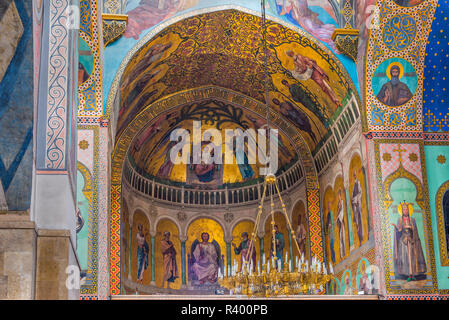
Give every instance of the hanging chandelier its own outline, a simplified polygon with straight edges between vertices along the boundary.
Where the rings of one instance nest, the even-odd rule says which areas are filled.
[[[283,212],[289,229],[292,233],[292,238],[299,253],[299,246],[296,240],[296,236],[292,231],[292,226],[288,217],[285,205],[282,199],[278,185],[275,176],[271,174],[266,176],[264,184],[264,190],[259,207],[254,228],[251,237],[248,253],[239,272],[236,261],[229,272],[229,276],[227,271],[224,275],[220,274],[218,280],[220,285],[229,290],[231,295],[242,295],[258,297],[270,297],[294,295],[316,294],[322,292],[324,285],[334,277],[333,267],[329,263],[329,272],[324,263],[313,257],[310,263],[304,259],[304,253],[301,254],[301,258],[297,257],[294,261],[288,258],[287,253],[283,266],[276,254],[274,210],[273,194],[276,193],[279,197]],[[254,250],[254,242],[258,229],[263,210],[263,205],[268,186],[270,187],[271,223],[272,237],[273,241],[271,259],[265,260],[264,254],[262,257],[262,265],[259,263],[256,269],[251,258]]]
[[[254,228],[251,235],[248,253],[239,272],[236,260],[230,270],[226,270],[224,275],[220,273],[218,281],[220,285],[230,291],[230,295],[241,295],[257,297],[269,297],[312,294],[323,292],[323,287],[334,277],[333,266],[329,263],[329,268],[314,256],[310,262],[304,258],[304,252],[294,260],[288,259],[287,252],[283,266],[276,253],[276,237],[273,194],[277,194],[279,198],[289,231],[290,231],[298,253],[301,252],[281,195],[274,172],[265,177],[262,197],[259,206]],[[272,241],[272,247],[271,258],[265,260],[265,254],[262,255],[262,265],[259,260],[257,271],[253,263],[254,240],[257,234],[268,188],[269,188]],[[266,36],[266,21],[265,0],[261,0],[262,16],[262,39],[264,50],[265,94],[267,129],[270,130],[269,104],[269,93],[268,54]]]

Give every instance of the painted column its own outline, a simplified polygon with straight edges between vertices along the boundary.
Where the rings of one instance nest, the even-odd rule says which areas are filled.
[[[226,245],[227,261],[227,266],[229,276],[231,274],[230,269],[231,271],[232,260],[231,243],[229,240],[227,243],[226,241]]]
[[[294,269],[293,260],[294,262],[293,253],[293,248],[292,237],[291,230],[288,231],[289,243],[289,247],[290,261],[291,269],[294,270]]]
[[[154,286],[155,284],[155,236],[153,235],[151,235],[151,282],[150,284]]]
[[[366,171],[364,167],[362,167],[362,171],[364,175],[365,191],[365,195],[367,214],[368,233],[368,234],[372,231],[371,227],[370,210],[370,203],[368,183],[368,179]]]
[[[264,248],[264,238],[263,236],[259,236],[260,252],[260,261],[261,271],[263,271],[263,264]]]
[[[348,224],[348,228],[349,244],[351,250],[354,244],[353,237],[352,224],[351,205],[350,197],[348,188],[345,188],[346,204],[347,210]]]
[[[184,236],[180,235],[179,237],[181,244],[181,280],[182,280],[181,284],[181,288],[186,288],[187,279],[187,275],[186,271],[187,267],[186,258],[186,244],[187,236]]]

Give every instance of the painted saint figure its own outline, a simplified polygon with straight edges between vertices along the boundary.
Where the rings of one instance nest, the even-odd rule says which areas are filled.
[[[193,252],[193,256],[195,260],[193,264],[192,269],[200,283],[203,284],[207,281],[211,283],[215,283],[217,282],[219,266],[218,261],[219,257],[219,253],[214,243],[209,242],[209,234],[205,232],[201,234],[202,242],[194,243],[191,247],[195,246]]]
[[[143,279],[144,271],[147,269],[148,265],[148,260],[149,246],[146,240],[146,236],[143,231],[143,225],[139,223],[138,227],[137,240],[137,259],[138,267],[137,278],[137,282],[143,283]]]
[[[234,248],[234,253],[237,255],[241,255],[240,259],[240,263],[239,272],[241,272],[242,268],[243,265],[245,261],[249,264],[250,264],[249,258],[251,245],[253,245],[252,251],[251,258],[253,265],[253,273],[256,269],[256,250],[254,245],[251,240],[249,240],[247,231],[241,234],[242,240],[238,247],[237,247],[235,243],[231,243]]]
[[[275,232],[275,245],[277,261],[281,261],[281,266],[283,266],[283,251],[285,246],[285,242],[283,233],[280,232],[278,226],[276,225],[274,226]],[[271,239],[270,244],[271,242],[270,259],[273,255],[274,250],[273,245],[273,239]]]
[[[337,107],[342,106],[335,92],[328,83],[329,77],[325,71],[319,66],[316,61],[308,57],[299,54],[295,54],[292,50],[287,50],[286,54],[293,59],[294,64],[294,68],[291,72],[293,77],[299,81],[303,81],[311,79],[316,83],[331,100]]]
[[[334,233],[333,214],[331,208],[331,203],[329,200],[328,205],[328,212],[325,231],[326,231],[329,238],[329,242],[331,259],[333,264],[335,264],[335,256],[334,241],[335,241],[334,237]]]
[[[415,219],[411,217],[413,209],[412,204],[404,202],[399,203],[398,210],[401,216],[398,220],[397,224],[392,224],[394,227],[394,250],[393,254],[395,275],[396,279],[407,279],[407,282],[425,279],[425,275],[427,268],[421,243]]]
[[[281,114],[291,121],[300,129],[308,133],[314,142],[316,143],[318,142],[314,133],[311,126],[309,119],[306,114],[297,108],[291,103],[288,101],[280,102],[278,99],[274,98],[273,103],[279,106]]]
[[[306,230],[303,223],[302,222],[302,217],[300,214],[298,217],[298,225],[295,236],[296,236],[296,240],[298,244],[299,250],[299,255],[300,257],[303,253],[305,257],[306,255],[306,237],[307,235]]]
[[[402,105],[406,103],[411,99],[413,95],[406,83],[400,81],[400,76],[401,70],[398,65],[393,65],[390,70],[391,80],[384,84],[381,89],[377,95],[379,101],[388,106],[398,106]]]
[[[179,277],[176,259],[176,251],[173,243],[170,239],[170,232],[167,231],[163,233],[164,237],[161,241],[161,250],[163,257],[164,274],[162,283],[162,287],[164,287],[164,283],[167,282],[167,288],[169,288],[169,284],[172,283]]]
[[[371,287],[371,283],[368,278],[368,276],[366,272],[366,264],[363,260],[360,266],[361,277],[360,275],[360,277],[358,290],[359,292],[363,292],[363,294],[370,294],[372,290]]]
[[[339,229],[340,251],[340,256],[343,261],[343,259],[346,251],[345,248],[345,236],[346,230],[345,225],[346,227],[345,218],[344,207],[342,195],[342,191],[340,190],[339,189],[338,196],[337,219],[337,225]]]
[[[352,192],[351,200],[351,204],[353,211],[353,220],[355,221],[357,232],[358,237],[360,244],[362,244],[363,238],[363,233],[362,210],[362,191],[361,184],[357,177],[355,169],[353,174],[354,178],[354,184]]]

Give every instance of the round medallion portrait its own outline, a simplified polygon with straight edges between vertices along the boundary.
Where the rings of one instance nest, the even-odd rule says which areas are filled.
[[[390,107],[395,107],[403,105],[410,101],[415,93],[417,86],[417,75],[415,69],[408,61],[401,58],[390,58],[379,65],[374,73],[372,80],[372,89],[374,94],[381,103]]]

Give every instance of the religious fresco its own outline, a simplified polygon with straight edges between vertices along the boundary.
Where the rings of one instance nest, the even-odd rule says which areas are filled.
[[[254,270],[259,270],[256,268],[262,268],[260,260],[261,255],[259,238],[252,240],[251,235],[254,229],[254,222],[246,220],[239,222],[232,230],[231,255],[231,260],[233,266],[236,262],[238,266],[238,270],[242,270],[242,265],[246,260],[250,264],[252,260]],[[254,241],[253,246],[253,252],[250,257],[249,248],[250,250],[251,241]]]
[[[0,16],[0,29],[2,33],[0,37],[0,164],[0,211],[10,210],[17,211],[24,211],[30,209],[31,196],[33,145],[32,141],[33,135],[33,75],[34,71],[33,64],[33,10],[31,1],[14,1],[6,1],[2,8]]]
[[[132,220],[132,229],[130,243],[130,269],[132,281],[149,286],[151,279],[151,249],[150,251],[151,237],[149,231],[150,227],[148,217],[142,211],[138,210],[134,213]]]
[[[212,290],[212,292],[220,287],[218,283],[218,274],[224,274],[224,268],[227,263],[226,250],[226,245],[224,241],[224,233],[223,229],[219,223],[213,220],[205,218],[198,218],[189,225],[187,232],[186,250],[187,252],[187,286],[192,290]]]
[[[77,217],[76,221],[77,243],[77,254],[80,265],[81,271],[88,271],[89,240],[89,219],[89,215],[91,214],[92,206],[92,177],[87,168],[85,168],[82,164],[78,163],[77,178]]]
[[[378,66],[373,76],[372,84],[373,92],[378,100],[383,104],[390,107],[400,106],[406,104],[413,96],[417,87],[417,75],[412,65],[406,60],[399,58],[392,58],[385,61]]]
[[[291,246],[287,223],[284,214],[280,212],[274,212],[275,229],[276,231],[275,235],[276,249],[276,255],[279,262],[280,260],[283,266],[286,259],[290,259],[291,255],[290,250]],[[271,224],[272,219],[271,216],[267,216],[265,223],[264,247],[265,261],[267,261],[273,257],[272,253],[273,247],[272,225]]]
[[[254,25],[260,23],[260,18],[233,10],[205,14],[185,19],[166,28],[135,53],[124,70],[120,87],[121,99],[120,116],[118,120],[118,135],[122,132],[138,112],[158,99],[181,90],[213,84],[239,92],[260,101],[264,101],[264,75],[259,61],[262,57],[257,49],[260,36]],[[304,132],[304,137],[312,150],[327,132],[329,127],[354,89],[341,69],[330,56],[312,42],[301,41],[301,36],[274,22],[269,22],[268,30],[270,43],[269,70],[272,80],[270,96],[273,109],[278,110],[299,129]],[[227,38],[231,43],[226,45],[217,30],[229,31],[232,37]],[[219,21],[227,21],[231,24],[225,28]],[[244,51],[240,49],[241,43],[246,43]]]
[[[80,38],[79,37],[78,53],[79,51],[78,63],[79,61],[78,72],[78,85],[83,84],[90,76],[93,70],[94,66],[94,62],[92,52],[89,46],[84,39]]]
[[[268,0],[267,2],[270,9],[290,23],[300,27],[313,36],[326,44],[332,49],[334,53],[339,54],[339,52],[332,39],[332,35],[335,29],[338,27],[336,15],[329,1],[317,0],[298,0],[294,1],[286,0]]]
[[[233,164],[222,164],[203,165],[190,163],[173,164],[170,159],[170,152],[177,141],[170,141],[170,134],[177,129],[185,129],[192,133],[194,121],[201,121],[201,129],[203,134],[206,129],[216,129],[221,132],[223,141],[222,152],[225,152],[225,130],[229,129],[233,130],[238,129],[244,130],[264,128],[266,121],[259,116],[244,109],[215,100],[209,100],[188,105],[174,111],[162,115],[144,129],[135,139],[132,145],[129,157],[134,165],[138,168],[139,172],[144,172],[151,178],[155,177],[163,181],[172,181],[193,186],[200,185],[204,187],[217,188],[225,184],[230,184],[240,182],[254,181],[260,177],[259,173],[260,163],[250,164],[248,160],[250,151],[247,147],[243,152],[244,160],[237,164],[237,151],[234,146],[228,146],[233,152]],[[295,149],[283,133],[279,132],[278,138],[279,162],[279,170],[283,170],[297,161]],[[213,141],[203,141],[201,147],[202,151],[209,147],[213,153]],[[258,149],[258,141],[252,141]],[[193,137],[189,141],[193,145]]]
[[[131,261],[131,249],[132,229],[130,225],[130,214],[127,203],[124,199],[122,205],[121,228],[121,246],[120,244],[122,255],[121,263],[122,277],[124,278],[131,279],[130,259]]]
[[[365,173],[362,169],[361,159],[359,155],[354,155],[350,162],[348,175],[349,179],[349,199],[350,203],[349,207],[351,211],[352,220],[353,240],[355,248],[359,247],[368,240],[370,227],[366,194],[367,192],[365,180]]]
[[[341,285],[340,294],[347,295],[351,295],[356,294],[356,290],[353,286],[353,281],[350,270],[346,270],[343,274],[341,280],[340,279]]]
[[[418,293],[430,292],[436,289],[436,285],[433,280],[435,276],[435,259],[433,250],[429,250],[433,245],[430,222],[429,202],[427,192],[423,187],[426,181],[421,164],[421,159],[423,159],[422,146],[411,142],[394,144],[396,143],[376,143],[376,153],[379,152],[377,156],[381,169],[378,173],[378,182],[383,186],[379,191],[384,203],[384,211],[382,219],[382,229],[386,236],[384,240],[385,268],[387,293]]]
[[[163,219],[157,223],[157,232],[155,238],[155,279],[157,287],[175,289],[181,289],[181,243],[179,239],[179,230],[175,223],[171,220],[167,219]]]
[[[344,187],[343,184],[343,178],[339,175],[335,180],[333,188],[329,186],[324,193],[323,202],[323,207],[326,235],[326,245],[328,252],[328,257],[330,257],[333,264],[337,264],[344,260],[349,255],[350,249],[350,240],[351,232],[349,228],[349,224],[347,212],[347,205]]]
[[[438,1],[434,0],[424,1],[405,1],[384,0],[377,1],[375,9],[376,24],[370,30],[370,35],[367,47],[365,64],[366,68],[366,91],[365,100],[367,111],[366,123],[369,129],[375,131],[421,131],[423,124],[435,128],[441,117],[432,115],[433,111],[426,112],[422,107],[430,100],[437,101],[431,98],[422,100],[425,93],[435,87],[435,83],[443,83],[444,81],[434,81],[435,76],[429,77],[424,73],[438,63],[430,62],[430,51],[426,53],[428,37],[433,29],[432,22],[437,20],[431,19],[436,11]],[[390,66],[390,70],[386,70],[392,62],[398,62],[397,67]],[[424,79],[428,79],[429,85],[423,88]],[[439,60],[445,56],[439,51],[442,55]],[[428,92],[433,96],[434,92]],[[399,76],[397,76],[399,67]]]
[[[293,208],[292,217],[292,222],[291,220],[293,230],[295,234],[299,249],[300,252],[298,254],[298,250],[295,244],[292,244],[293,254],[294,257],[303,255],[306,260],[310,259],[309,248],[309,236],[307,218],[305,204],[300,200]]]

